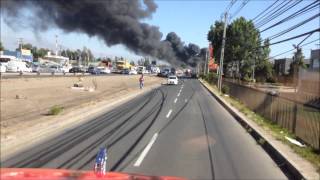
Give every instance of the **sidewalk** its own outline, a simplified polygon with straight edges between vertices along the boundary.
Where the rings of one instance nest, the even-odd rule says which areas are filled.
[[[289,171],[290,174],[294,176],[293,179],[320,179],[320,176],[315,167],[309,162],[301,157],[297,154],[287,145],[278,140],[274,137],[267,131],[260,126],[257,125],[254,121],[250,119],[224,99],[213,87],[203,80],[199,80],[203,85],[219,102],[223,106],[239,121],[241,125],[248,129],[252,129],[251,135],[257,140],[263,139],[265,142],[262,146],[272,158],[277,160],[284,161],[285,165],[285,171]],[[282,165],[282,169],[284,168]]]

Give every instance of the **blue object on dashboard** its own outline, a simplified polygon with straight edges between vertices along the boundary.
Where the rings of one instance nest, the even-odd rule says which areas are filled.
[[[102,149],[101,147],[96,157],[94,169],[95,173],[100,174],[104,174],[106,173],[106,169],[107,155],[107,150],[104,146]]]

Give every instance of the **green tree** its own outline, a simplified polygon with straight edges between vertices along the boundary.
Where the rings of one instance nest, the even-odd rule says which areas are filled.
[[[32,44],[28,43],[26,44],[22,44],[22,49],[32,50],[33,47]],[[16,48],[16,50],[20,50],[20,44],[19,47]]]
[[[1,51],[5,50],[3,45],[1,41],[0,43],[0,51]]]
[[[130,65],[133,66],[135,66],[135,62],[132,60],[131,62],[130,60]]]
[[[302,52],[302,48],[298,47],[296,47],[297,51],[294,54],[293,58],[293,62],[290,64],[289,75],[293,76],[298,75],[299,67],[304,68],[306,68],[306,66],[304,62],[304,57]]]
[[[149,66],[150,65],[150,61],[147,57],[144,61],[143,66]]]
[[[254,25],[252,21],[249,21],[242,17],[240,17],[227,26],[226,37],[225,55],[224,62],[224,70],[225,72],[230,70],[233,71],[233,67],[235,64],[239,72],[238,76],[249,81],[252,76],[253,66],[259,66],[260,64],[268,66],[266,62],[263,61],[269,53],[269,46],[265,46],[264,48],[260,48],[261,44],[261,40],[259,31]],[[214,56],[217,63],[219,63],[223,33],[224,23],[219,21],[216,21],[214,26],[211,26],[207,37],[211,43],[214,49]],[[231,66],[228,64],[232,64]]]
[[[181,68],[185,69],[186,68],[186,64],[181,64]]]

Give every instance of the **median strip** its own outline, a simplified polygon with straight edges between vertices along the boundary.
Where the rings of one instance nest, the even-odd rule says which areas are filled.
[[[138,159],[137,160],[134,165],[135,167],[139,167],[147,154],[150,150],[152,146],[156,140],[158,136],[158,133],[155,133],[148,144],[147,145],[143,151],[140,155]]]

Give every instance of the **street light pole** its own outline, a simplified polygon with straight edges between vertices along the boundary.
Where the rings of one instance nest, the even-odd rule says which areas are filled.
[[[224,53],[225,43],[226,36],[227,20],[227,16],[228,16],[227,12],[225,12],[224,17],[224,29],[223,34],[222,45],[220,59],[219,73],[218,84],[218,88],[221,93],[222,82],[223,68]]]

